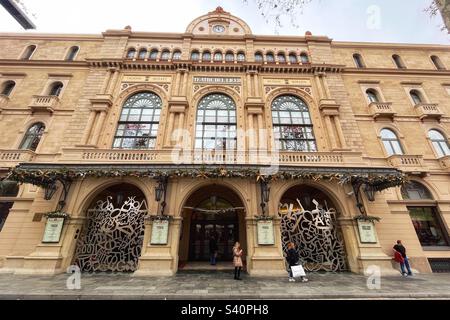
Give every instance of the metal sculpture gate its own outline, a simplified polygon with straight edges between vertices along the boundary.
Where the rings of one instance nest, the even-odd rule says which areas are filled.
[[[107,197],[107,201],[98,201],[95,209],[88,210],[86,225],[78,241],[75,256],[75,264],[78,265],[83,272],[103,272],[107,271],[128,272],[132,272],[137,269],[138,263],[142,248],[144,236],[144,218],[147,214],[147,210],[141,210],[146,207],[145,199],[142,202],[136,201],[134,197],[130,197],[124,203],[121,208],[115,208],[111,201],[112,197]]]
[[[347,270],[345,250],[343,240],[336,222],[336,209],[324,209],[315,199],[313,202],[317,208],[308,212],[303,207],[298,199],[299,209],[294,209],[294,204],[279,204],[279,214],[281,218],[281,229],[283,252],[286,253],[288,243],[292,242],[296,245],[296,249],[304,263],[304,268],[309,271],[331,271],[335,272]]]

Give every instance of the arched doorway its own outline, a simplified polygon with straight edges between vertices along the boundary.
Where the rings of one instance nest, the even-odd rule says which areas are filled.
[[[334,203],[325,193],[318,189],[307,185],[298,185],[287,190],[282,197],[279,206],[279,214],[282,219],[281,224],[281,228],[283,251],[287,252],[287,244],[291,242],[295,243],[297,251],[304,262],[305,269],[312,271],[345,271],[348,269],[344,242],[340,227],[337,219],[339,214]]]
[[[221,185],[208,185],[197,190],[189,197],[182,208],[183,224],[179,253],[180,269],[194,265],[208,266],[210,259],[210,242],[213,236],[216,241],[218,250],[217,261],[220,267],[230,266],[233,258],[232,253],[232,248],[235,242],[238,240],[246,253],[245,209],[241,200],[233,190]]]
[[[147,207],[144,195],[140,189],[130,184],[119,184],[108,188],[99,193],[93,200],[87,211],[86,220],[79,238],[74,258],[74,264],[78,265],[82,272],[104,272],[108,271],[119,272],[132,272],[136,271],[143,244],[144,234],[144,218],[147,213]]]

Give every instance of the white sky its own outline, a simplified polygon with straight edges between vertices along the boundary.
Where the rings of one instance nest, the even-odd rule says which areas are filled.
[[[254,0],[249,0],[247,5],[241,0],[128,0],[124,1],[110,0],[22,0],[36,16],[37,32],[50,33],[79,33],[98,34],[108,29],[121,29],[127,25],[131,25],[134,31],[177,32],[184,32],[188,24],[197,17],[215,9],[218,5],[247,22],[250,26],[254,34],[275,34],[274,24],[267,24],[256,7]],[[285,19],[284,27],[278,30],[280,35],[303,35],[309,29],[314,35],[326,35],[338,41],[367,41],[413,43],[431,43],[450,44],[450,36],[444,31],[440,31],[443,24],[441,16],[430,18],[424,10],[432,0],[314,0],[302,12],[296,14],[297,29],[290,24],[289,20]],[[0,32],[25,32],[15,20],[0,6]]]

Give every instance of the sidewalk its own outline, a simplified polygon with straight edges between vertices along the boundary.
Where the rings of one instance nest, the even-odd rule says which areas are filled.
[[[134,277],[129,274],[82,274],[81,281],[81,290],[70,290],[66,288],[66,281],[70,275],[44,276],[25,276],[0,274],[0,299],[77,299],[81,300],[104,299],[184,299],[188,300],[211,299],[412,299],[450,299],[450,274],[422,274],[406,278],[399,276],[381,278],[381,290],[371,290],[367,288],[365,276],[346,273],[338,274],[328,273],[310,274],[308,283],[291,283],[285,278],[257,278],[244,275],[243,281],[234,281],[232,272],[224,272],[193,271],[180,273],[173,277],[162,278]]]

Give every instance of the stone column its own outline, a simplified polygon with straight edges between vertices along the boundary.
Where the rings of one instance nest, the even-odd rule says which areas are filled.
[[[188,73],[186,70],[183,74],[183,79],[182,90],[181,94],[182,96],[186,96],[187,92]]]
[[[169,119],[168,124],[166,137],[166,141],[165,145],[169,147],[172,145],[172,140],[171,142],[173,129],[174,123],[174,113],[169,111]]]
[[[88,142],[96,116],[96,112],[93,110],[91,110],[87,124],[84,132],[83,135],[81,143],[82,145],[86,145]]]
[[[100,113],[96,122],[96,126],[95,127],[94,132],[91,138],[92,144],[93,145],[97,145],[99,140],[100,133],[103,127],[105,119],[106,119],[106,111],[102,110]]]
[[[325,121],[329,136],[332,149],[336,149],[337,148],[336,137],[334,133],[334,129],[329,115],[325,115]]]
[[[246,77],[247,79],[247,97],[251,97],[252,95],[252,87],[251,74],[247,73]]]
[[[341,148],[345,149],[348,148],[345,138],[340,121],[339,117],[338,116],[334,116],[334,121],[339,139],[340,141]]]
[[[184,116],[185,118],[184,112],[180,112],[178,116],[178,126],[177,128],[178,132],[177,139],[177,143],[179,142],[182,137],[183,133],[184,125]]]
[[[114,73],[112,79],[109,84],[107,91],[107,94],[112,95],[113,92],[117,82],[119,75],[119,71],[117,70],[113,70]]]
[[[178,96],[179,95],[180,79],[180,72],[181,71],[177,70],[175,82],[174,88],[173,90],[173,94],[174,96]]]

